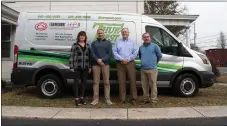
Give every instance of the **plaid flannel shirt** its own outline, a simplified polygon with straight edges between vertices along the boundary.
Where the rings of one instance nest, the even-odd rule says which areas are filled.
[[[80,45],[79,45],[76,43],[74,43],[71,48],[69,63],[70,70],[71,69],[86,69],[91,68],[91,52],[89,44],[86,44],[86,48],[84,52],[81,48]]]

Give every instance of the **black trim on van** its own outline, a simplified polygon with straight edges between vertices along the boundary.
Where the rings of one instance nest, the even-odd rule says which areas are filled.
[[[54,66],[48,65],[45,66],[41,67],[37,69],[36,70],[33,75],[32,78],[32,84],[34,84],[35,85],[37,81],[36,79],[38,78],[36,78],[37,74],[38,74],[43,71],[43,72],[48,73],[54,73],[60,76],[64,83],[66,83],[66,79],[64,78],[65,76],[64,75],[68,72],[66,71],[70,71],[66,69],[62,69],[62,70]]]
[[[15,84],[16,85],[28,85],[26,84],[30,85],[33,85],[32,81],[32,77],[34,73],[36,70],[36,68],[15,68],[17,69],[13,69],[11,75],[11,82]]]
[[[67,83],[66,79],[73,79],[75,74],[68,69],[58,69],[57,67],[51,66],[45,66],[43,67],[38,68],[40,69],[32,68],[19,68],[13,69],[12,73],[11,74],[11,82],[12,82],[16,85],[36,85],[36,78],[37,74],[38,74],[44,70],[43,72],[47,73],[50,72],[54,72],[54,74],[56,74],[60,77],[64,84],[68,84]],[[157,81],[170,81],[170,84],[171,88],[178,76],[184,73],[189,73],[193,74],[199,78],[200,83],[199,87],[202,88],[208,87],[212,86],[215,82],[215,77],[214,73],[205,71],[199,71],[193,68],[186,67],[181,69],[176,72],[170,73],[160,73],[159,72]],[[117,73],[117,71],[110,71],[110,80],[118,80]],[[136,80],[139,81],[141,80],[141,76],[139,71],[137,71],[136,74]],[[88,80],[93,80],[93,73],[90,73],[88,77]],[[100,76],[100,80],[102,80],[102,76]]]
[[[42,72],[44,72],[40,74],[43,74],[52,73],[57,75],[57,76],[61,77],[61,80],[63,80],[63,83],[66,84],[66,75],[74,75],[72,74],[67,74],[71,72],[69,69],[61,69],[63,70],[56,68],[58,67],[50,66],[44,66],[37,69],[38,68],[17,68],[12,70],[11,77],[11,82],[15,84],[16,85],[36,85],[38,73],[39,75],[41,71]]]
[[[185,67],[177,71],[171,79],[171,87],[174,83],[174,82],[179,75],[185,73],[189,73],[193,74],[198,77],[198,78],[200,82],[199,88],[200,86],[200,88],[204,88],[212,86],[215,82],[215,76],[213,72],[201,71],[196,70],[196,69],[188,67]]]

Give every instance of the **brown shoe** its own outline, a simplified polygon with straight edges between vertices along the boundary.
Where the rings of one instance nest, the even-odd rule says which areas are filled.
[[[133,100],[131,101],[133,106],[137,105],[136,100]]]
[[[157,100],[152,100],[152,104],[157,104]]]
[[[121,100],[118,104],[119,105],[125,104],[126,102]]]

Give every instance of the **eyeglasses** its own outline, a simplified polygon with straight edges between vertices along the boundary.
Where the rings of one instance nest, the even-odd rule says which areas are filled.
[[[128,31],[122,31],[122,33],[128,33]]]
[[[147,38],[151,36],[143,36],[143,38]]]

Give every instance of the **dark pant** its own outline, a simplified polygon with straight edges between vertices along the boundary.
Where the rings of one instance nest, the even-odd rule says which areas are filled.
[[[84,94],[86,87],[87,75],[88,77],[89,71],[87,70],[75,70],[74,86],[74,94],[75,98],[84,97]],[[79,84],[79,80],[81,80],[81,84]]]

